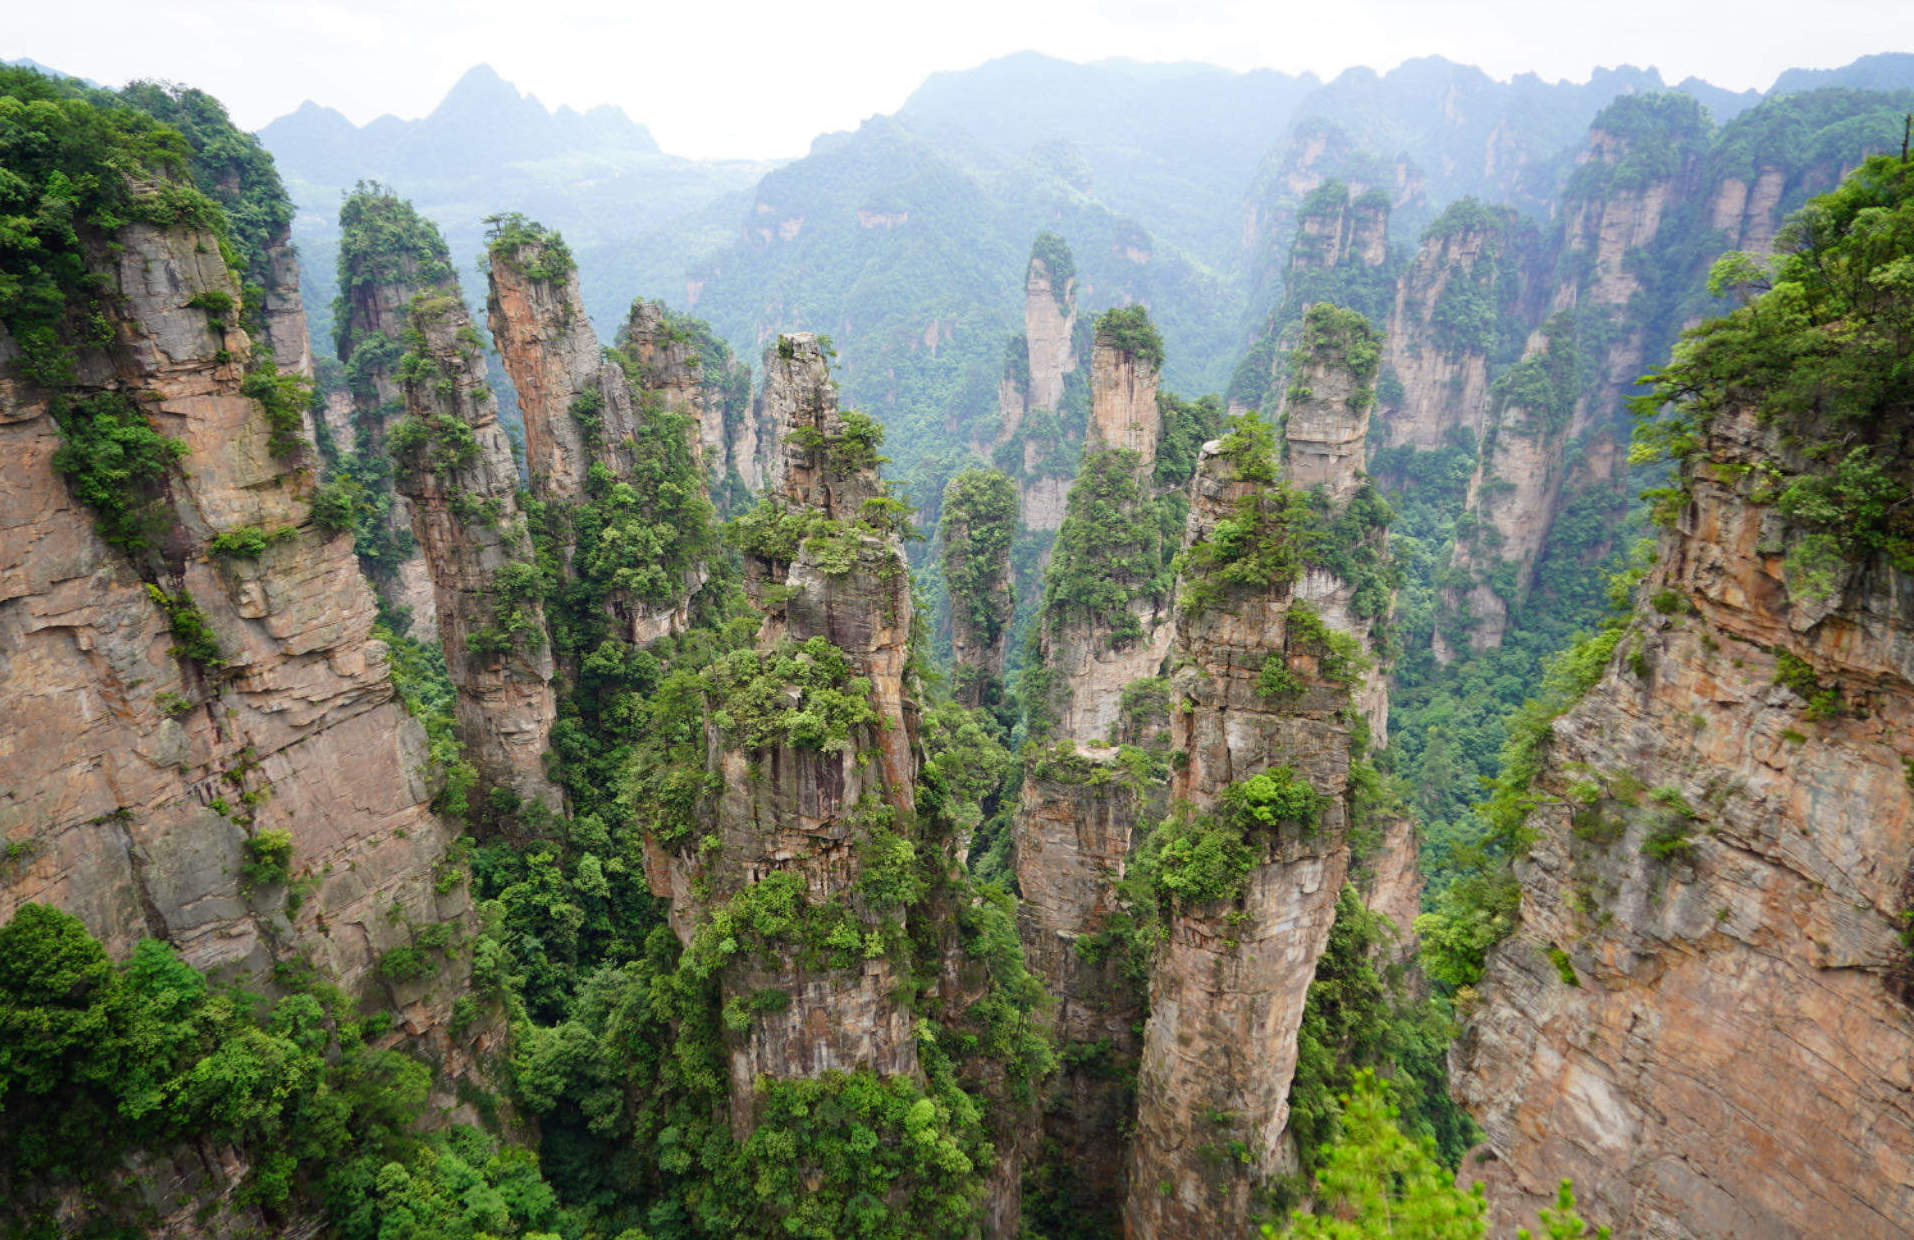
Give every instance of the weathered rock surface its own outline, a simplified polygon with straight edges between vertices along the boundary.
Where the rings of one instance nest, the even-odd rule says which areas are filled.
[[[418,294],[409,305],[409,326],[418,348],[404,388],[408,442],[394,444],[397,490],[411,501],[413,531],[433,578],[438,624],[449,674],[456,692],[455,713],[461,739],[482,783],[557,809],[564,796],[545,774],[544,757],[556,711],[552,659],[540,600],[527,586],[534,552],[517,499],[518,473],[468,314],[454,290]]]
[[[1458,539],[1452,559],[1453,577],[1471,582],[1444,591],[1449,621],[1438,625],[1436,654],[1449,659],[1463,636],[1476,651],[1500,647],[1512,609],[1522,605],[1534,584],[1536,567],[1559,514],[1577,496],[1599,491],[1617,512],[1623,506],[1619,480],[1629,431],[1624,402],[1646,367],[1650,348],[1664,346],[1666,329],[1633,310],[1645,299],[1644,258],[1668,228],[1687,191],[1698,135],[1632,136],[1605,129],[1598,120],[1579,159],[1582,168],[1563,201],[1554,268],[1571,275],[1559,282],[1524,350],[1522,382],[1499,381],[1491,400],[1484,443],[1465,509],[1474,536]],[[1654,173],[1641,170],[1652,153]]]
[[[1474,304],[1478,314],[1522,301],[1522,290],[1505,288],[1510,277],[1524,274],[1514,261],[1522,245],[1521,226],[1512,210],[1474,208],[1466,203],[1451,209],[1425,236],[1413,260],[1401,274],[1385,332],[1385,367],[1398,381],[1400,389],[1378,405],[1373,449],[1401,446],[1433,451],[1457,440],[1473,445],[1483,434],[1489,406],[1490,349],[1494,342],[1494,321],[1458,327],[1453,318],[1457,304]]]
[[[1350,707],[1364,711],[1386,736],[1386,688],[1373,670],[1347,685],[1324,677],[1320,651],[1297,621],[1296,603],[1307,604],[1328,626],[1367,642],[1370,624],[1351,614],[1352,587],[1325,572],[1309,572],[1295,582],[1230,588],[1205,605],[1178,604],[1172,665],[1171,747],[1188,758],[1173,768],[1169,799],[1198,813],[1215,811],[1229,786],[1273,767],[1286,767],[1325,798],[1318,821],[1255,831],[1249,841],[1258,858],[1238,897],[1177,907],[1151,966],[1149,1011],[1137,1080],[1137,1112],[1124,1211],[1125,1235],[1139,1238],[1245,1234],[1257,1182],[1287,1170],[1284,1137],[1303,1009],[1348,867]],[[1204,540],[1264,485],[1241,476],[1237,463],[1214,441],[1201,451],[1184,547]],[[1333,494],[1352,490],[1363,451],[1359,440],[1320,483]],[[1273,698],[1260,687],[1266,660],[1283,659],[1302,692]],[[1233,1147],[1245,1151],[1241,1159],[1220,1155]],[[1319,441],[1301,440],[1306,454]]]
[[[630,376],[615,354],[601,348],[586,316],[575,269],[566,263],[561,278],[540,275],[556,266],[548,252],[556,242],[541,236],[510,247],[496,246],[490,260],[489,320],[499,352],[516,390],[525,427],[532,490],[541,499],[564,506],[585,502],[590,467],[599,463],[616,482],[638,482],[636,436],[645,422],[666,413],[686,417],[686,444],[702,483],[710,408],[695,344],[668,328],[662,306],[641,299],[633,307],[618,344],[634,370]],[[640,597],[630,589],[610,589],[603,605],[626,640],[643,647],[683,631],[689,621],[690,599],[708,577],[702,560],[681,569],[676,588],[656,598]],[[722,412],[719,408],[717,452],[724,453]],[[571,567],[572,547],[560,548],[566,570]]]
[[[583,497],[590,458],[584,427],[572,409],[583,399],[587,404],[585,416],[597,419],[602,441],[621,444],[632,431],[631,403],[621,370],[603,357],[603,350],[583,308],[576,270],[568,264],[561,279],[538,278],[531,274],[548,264],[548,242],[528,239],[511,252],[495,251],[489,264],[488,326],[515,392],[525,427],[527,467],[535,490],[550,498],[573,502]]]
[[[1077,369],[1078,362],[1075,339],[1076,309],[1074,276],[1057,276],[1043,258],[1033,254],[1027,271],[1025,290],[1025,333],[1029,362],[1029,380],[1025,402],[1026,408],[1056,411],[1062,407],[1066,376]]]
[[[1440,660],[1452,658],[1459,640],[1478,651],[1499,647],[1508,628],[1511,610],[1526,598],[1550,529],[1549,518],[1559,510],[1566,474],[1565,447],[1568,428],[1563,412],[1564,396],[1540,404],[1519,402],[1505,390],[1491,401],[1490,426],[1467,491],[1465,508],[1475,519],[1467,534],[1458,538],[1450,558],[1456,582],[1444,588],[1445,607],[1434,635],[1434,651]],[[1540,331],[1530,341],[1522,365],[1539,374],[1548,370],[1552,342]]]
[[[1316,326],[1321,316],[1312,315],[1277,421],[1285,430],[1285,477],[1290,484],[1306,490],[1320,488],[1333,505],[1345,503],[1363,483],[1362,471],[1374,391],[1373,340],[1366,334],[1331,333]],[[1353,349],[1371,350],[1365,367],[1351,366]]]
[[[0,447],[9,463],[0,495],[0,702],[9,723],[0,742],[1,920],[30,900],[71,911],[118,956],[149,935],[172,942],[193,965],[262,984],[276,962],[302,956],[347,992],[381,996],[449,1067],[459,1058],[443,1028],[468,967],[450,958],[430,982],[395,985],[376,974],[377,960],[429,923],[469,923],[470,903],[462,886],[441,892],[433,882],[453,834],[433,813],[424,733],[394,697],[382,644],[370,637],[376,606],[354,560],[350,537],[324,534],[309,523],[310,474],[271,452],[266,412],[238,389],[253,349],[244,331],[215,328],[189,301],[201,292],[240,295],[210,233],[132,224],[119,232],[120,254],[97,262],[114,295],[114,341],[81,353],[83,389],[135,393],[153,427],[189,445],[170,487],[175,532],[139,563],[104,542],[52,463],[61,440],[43,391],[0,377]],[[245,840],[265,830],[286,830],[294,841],[290,870],[304,900],[289,904],[285,885],[247,889],[241,879]],[[173,597],[189,593],[219,644],[224,666],[184,659],[142,572]],[[212,556],[206,545],[215,534],[242,524],[290,532],[254,561]],[[0,333],[0,376],[17,354]]]
[[[906,831],[915,814],[916,717],[903,689],[912,611],[907,572],[897,535],[853,534],[855,563],[845,572],[826,571],[807,548],[789,563],[751,558],[747,577],[760,601],[769,585],[780,587],[766,609],[756,648],[767,655],[784,644],[821,636],[845,653],[856,677],[868,678],[876,723],[858,726],[843,750],[827,751],[787,744],[746,750],[709,725],[710,760],[723,788],[710,812],[722,847],[714,852],[650,845],[646,866],[654,891],[671,898],[673,927],[687,943],[708,910],[772,874],[798,875],[809,902],[850,901],[863,864],[859,849],[877,809]],[[727,966],[721,984],[727,1002],[774,989],[790,997],[787,1006],[755,1015],[747,1031],[729,1037],[733,1129],[742,1135],[752,1127],[753,1081],[816,1077],[829,1070],[869,1070],[883,1075],[918,1074],[914,1015],[894,996],[902,980],[893,961],[880,955],[852,968],[804,968],[793,945],[780,945]],[[837,451],[846,430],[826,361],[814,335],[785,335],[766,354],[767,380],[761,403],[779,417],[776,497],[782,504],[848,523],[857,517],[864,501],[884,493],[874,465],[846,464]],[[853,902],[870,929],[878,917]]]
[[[1467,1030],[1452,1055],[1456,1093],[1483,1125],[1493,1159],[1470,1169],[1488,1180],[1500,1223],[1532,1215],[1560,1177],[1573,1177],[1584,1215],[1626,1236],[1763,1239],[1808,1235],[1901,1236],[1914,1227],[1914,1084],[1907,1067],[1914,1036],[1900,933],[1914,851],[1914,799],[1905,776],[1914,747],[1914,580],[1878,560],[1845,571],[1825,600],[1791,593],[1781,562],[1792,532],[1773,506],[1754,498],[1758,462],[1788,459],[1777,432],[1744,413],[1716,419],[1680,527],[1667,533],[1645,593],[1676,591],[1694,612],[1640,608],[1607,673],[1580,704],[1556,721],[1529,826],[1538,840],[1518,869],[1523,903],[1518,931],[1492,953]],[[1804,661],[1846,704],[1837,717],[1813,720],[1796,693],[1775,683],[1779,651]],[[1650,834],[1674,843],[1660,861],[1642,850]]]
[[[1153,468],[1162,419],[1157,408],[1158,364],[1108,340],[1098,338],[1093,349],[1091,379],[1091,419],[1086,447],[1127,449],[1139,453],[1144,471]]]

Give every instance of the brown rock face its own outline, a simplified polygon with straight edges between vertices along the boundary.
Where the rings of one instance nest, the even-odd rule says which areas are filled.
[[[1452,1055],[1456,1092],[1488,1132],[1490,1196],[1503,1223],[1532,1214],[1560,1177],[1573,1176],[1583,1214],[1623,1235],[1768,1240],[1807,1235],[1904,1236],[1914,1229],[1914,1136],[1906,950],[1898,937],[1914,852],[1914,802],[1905,773],[1914,752],[1914,581],[1879,560],[1844,570],[1825,600],[1791,593],[1781,559],[1795,532],[1772,506],[1754,498],[1760,462],[1793,467],[1776,431],[1744,413],[1715,420],[1680,528],[1666,534],[1647,592],[1678,591],[1694,612],[1640,609],[1605,677],[1555,725],[1529,826],[1539,835],[1528,860],[1518,863],[1523,905],[1517,933],[1493,951],[1468,1028]],[[1837,717],[1813,721],[1797,693],[1774,683],[1779,651],[1801,660],[1848,705]],[[1577,983],[1566,984],[1549,952],[1561,952]],[[1650,836],[1662,841],[1663,860],[1642,851]]]
[[[823,750],[786,742],[748,749],[711,724],[710,761],[724,788],[710,812],[719,850],[651,845],[646,869],[654,890],[671,897],[673,926],[688,943],[709,909],[773,875],[795,875],[808,904],[845,901],[861,933],[873,932],[882,918],[855,894],[864,866],[863,845],[879,820],[907,837],[915,819],[916,716],[903,687],[912,611],[907,572],[898,535],[848,529],[868,500],[884,494],[872,453],[856,448],[857,429],[839,412],[828,365],[813,335],[785,335],[767,354],[763,404],[779,416],[778,503],[846,523],[847,561],[821,561],[817,548],[805,546],[791,562],[750,557],[747,578],[767,612],[756,645],[762,659],[817,637],[843,652],[853,677],[869,681],[868,700],[877,722],[855,726],[844,747]],[[772,989],[789,997],[784,1007],[755,1014],[747,1031],[730,1037],[732,1124],[741,1135],[752,1127],[753,1081],[816,1077],[831,1069],[918,1074],[915,1017],[895,996],[903,979],[891,957],[877,955],[849,968],[804,965],[797,946],[781,944],[730,964],[721,975],[724,997],[741,1003]]]
[[[1140,830],[1162,815],[1166,802],[1164,784],[1126,770],[1115,747],[1096,745],[1047,755],[1027,767],[1016,823],[1016,866],[1021,897],[1018,915],[1027,964],[1055,1002],[1050,1030],[1065,1058],[1050,1085],[1041,1130],[1057,1152],[1048,1161],[1069,1171],[1068,1197],[1084,1213],[1116,1231],[1126,1176],[1124,1146],[1112,1136],[1127,1129],[1135,1106],[1126,1076],[1134,1071],[1141,1045],[1139,1027],[1145,1013],[1145,989],[1128,973],[1131,963],[1122,947],[1104,939],[1115,918],[1127,914],[1116,893]],[[1126,744],[1145,738],[1125,734]]]
[[[1367,641],[1369,624],[1351,614],[1352,586],[1326,573],[1310,571],[1293,583],[1228,587],[1202,604],[1179,603],[1172,667],[1171,749],[1187,755],[1171,776],[1170,801],[1199,814],[1217,810],[1228,787],[1272,768],[1286,767],[1324,798],[1315,822],[1255,830],[1247,837],[1256,861],[1236,897],[1178,905],[1151,968],[1149,1012],[1137,1080],[1137,1112],[1124,1213],[1125,1235],[1139,1238],[1245,1234],[1255,1183],[1288,1169],[1284,1137],[1302,1013],[1348,866],[1350,707],[1365,712],[1378,736],[1386,735],[1386,690],[1378,673],[1330,679],[1312,623]],[[1207,540],[1218,525],[1265,486],[1242,476],[1238,462],[1215,443],[1205,445],[1194,481],[1186,548]],[[1266,660],[1283,659],[1298,692],[1272,696],[1262,688]],[[1218,1155],[1241,1146],[1242,1159]],[[1305,621],[1299,603],[1320,620]]]
[[[1359,316],[1325,305],[1311,306],[1304,319],[1303,340],[1277,421],[1285,428],[1286,476],[1290,484],[1303,489],[1321,488],[1333,504],[1345,503],[1360,487],[1373,396],[1378,340]]]
[[[71,911],[118,956],[148,935],[172,942],[193,965],[261,984],[276,962],[303,955],[324,977],[357,994],[384,993],[442,1058],[453,1053],[442,1027],[468,971],[455,957],[430,981],[396,986],[374,972],[378,958],[430,923],[467,923],[471,908],[463,888],[440,893],[432,881],[453,834],[431,811],[432,784],[423,731],[394,697],[382,644],[370,638],[375,600],[357,569],[349,536],[328,535],[309,524],[310,474],[270,452],[267,414],[239,389],[253,349],[244,331],[217,328],[189,301],[203,292],[240,296],[210,233],[137,224],[120,230],[118,257],[96,256],[95,269],[114,291],[113,342],[81,351],[82,397],[134,393],[152,427],[189,445],[166,499],[173,531],[137,560],[99,538],[95,516],[72,497],[52,458],[62,443],[45,392],[10,378],[16,351],[0,332],[0,449],[9,463],[0,496],[0,736],[0,830],[9,860],[0,866],[0,922],[29,900]],[[292,836],[290,874],[306,891],[289,907],[285,885],[243,886],[246,840],[270,829]],[[183,658],[152,588],[190,598],[218,643],[221,663]],[[286,533],[254,560],[214,556],[206,546],[214,535],[244,524]]]
[[[695,344],[668,329],[662,306],[642,300],[635,303],[619,341],[638,379],[599,345],[585,312],[575,272],[567,260],[561,277],[534,275],[552,270],[551,239],[525,240],[513,248],[495,247],[490,264],[490,325],[502,359],[513,380],[524,419],[532,489],[542,500],[572,506],[586,500],[589,469],[602,464],[614,481],[631,483],[637,476],[635,438],[646,420],[666,412],[688,418],[686,445],[702,476],[707,416],[713,408],[701,379],[701,362]],[[628,641],[643,646],[683,631],[689,620],[690,598],[708,577],[702,560],[683,570],[678,589],[661,599],[640,598],[628,589],[609,590],[604,606]],[[567,570],[571,567],[571,547],[561,549]],[[720,406],[718,452],[724,452]]]
[[[563,796],[545,775],[543,760],[556,711],[552,660],[532,569],[533,548],[517,500],[518,474],[465,307],[453,290],[416,295],[409,307],[409,325],[419,343],[405,388],[406,419],[391,435],[399,492],[411,501],[413,530],[434,582],[438,621],[450,678],[457,691],[455,710],[461,739],[482,782],[557,809]]]
[[[1489,404],[1489,351],[1493,332],[1468,334],[1457,331],[1440,311],[1468,298],[1493,311],[1521,298],[1521,291],[1505,288],[1510,260],[1521,244],[1521,229],[1514,212],[1506,209],[1465,210],[1466,204],[1447,213],[1426,235],[1413,261],[1400,277],[1385,334],[1385,365],[1400,383],[1400,391],[1377,409],[1376,447],[1404,446],[1431,451],[1452,442],[1458,432],[1471,445],[1483,435]]]
[[[1061,408],[1066,376],[1077,368],[1075,341],[1076,309],[1074,276],[1065,276],[1060,281],[1043,258],[1032,255],[1026,276],[1025,331],[1029,362],[1029,380],[1025,407],[1055,411]]]
[[[1123,448],[1138,453],[1145,472],[1153,467],[1162,418],[1157,408],[1158,366],[1153,362],[1102,338],[1095,343],[1092,358],[1091,385],[1092,406],[1088,442],[1089,448]]]
[[[621,371],[606,358],[584,309],[574,268],[558,279],[539,279],[530,274],[549,260],[549,243],[532,239],[509,253],[495,253],[489,265],[488,326],[515,391],[524,421],[528,470],[540,494],[567,501],[582,498],[590,459],[584,428],[572,408],[582,398],[599,406],[585,414],[599,418],[605,439],[621,443],[631,432],[631,404]]]

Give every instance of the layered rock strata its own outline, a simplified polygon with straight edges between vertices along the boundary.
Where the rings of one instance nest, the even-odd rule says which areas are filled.
[[[747,583],[765,615],[755,647],[758,660],[773,660],[820,638],[846,662],[845,684],[865,684],[872,719],[853,727],[842,744],[821,748],[780,737],[752,747],[711,724],[711,773],[722,788],[709,812],[717,849],[650,844],[646,869],[654,891],[671,899],[672,926],[690,943],[706,912],[775,876],[790,875],[808,907],[843,906],[862,934],[876,932],[883,914],[855,897],[870,835],[878,824],[907,835],[915,818],[916,714],[904,687],[912,607],[901,541],[895,530],[870,523],[865,501],[884,496],[874,453],[839,409],[827,362],[814,336],[784,335],[768,353],[764,407],[777,411],[780,451],[773,500],[783,511],[834,524],[844,546],[828,550],[809,539],[788,559],[747,555]],[[729,1037],[732,1125],[741,1136],[753,1126],[754,1082],[816,1077],[830,1070],[867,1070],[882,1075],[919,1074],[914,1016],[898,998],[903,966],[889,955],[873,955],[847,967],[806,963],[801,945],[778,942],[727,965],[721,976],[724,999],[741,1003],[772,990],[789,998],[783,1006],[757,1011],[747,1030]]]
[[[240,388],[253,356],[248,334],[198,306],[241,294],[210,232],[131,224],[92,257],[110,306],[111,340],[79,351],[79,386],[56,395],[12,376],[18,352],[0,332],[0,440],[10,465],[0,501],[0,702],[9,723],[0,756],[8,776],[0,790],[0,921],[31,900],[71,911],[119,957],[146,936],[167,940],[195,967],[263,984],[277,962],[301,958],[350,993],[383,996],[442,1059],[453,1052],[443,1028],[468,967],[449,957],[431,980],[398,983],[377,971],[378,960],[432,923],[469,927],[466,891],[434,883],[454,834],[430,809],[434,786],[424,733],[395,697],[382,644],[371,637],[376,604],[355,564],[350,536],[325,532],[311,521],[310,445],[275,453],[269,414]],[[103,541],[97,517],[75,499],[55,460],[64,439],[51,413],[55,402],[120,400],[135,405],[150,427],[184,444],[163,502],[166,531],[149,550],[130,553]],[[283,879],[247,882],[253,842],[269,831],[289,834],[292,852]],[[269,534],[256,556],[215,549],[216,536],[249,527]]]
[[[410,503],[414,535],[432,574],[440,637],[452,685],[459,735],[482,784],[555,809],[562,808],[563,795],[545,774],[544,757],[556,711],[552,661],[531,537],[518,503],[519,474],[485,374],[485,359],[454,281],[453,288],[416,294],[407,307],[407,337],[413,347],[402,363],[406,417],[388,435],[399,491]]]
[[[1232,894],[1174,900],[1150,970],[1149,1009],[1137,1078],[1137,1109],[1123,1219],[1126,1235],[1138,1238],[1244,1234],[1250,1228],[1258,1185],[1294,1167],[1285,1136],[1302,1013],[1349,865],[1350,771],[1365,736],[1386,737],[1386,686],[1373,663],[1372,616],[1364,615],[1355,584],[1313,566],[1250,585],[1210,580],[1211,560],[1200,553],[1225,521],[1237,525],[1255,515],[1268,538],[1287,538],[1284,511],[1250,440],[1240,434],[1204,446],[1193,485],[1172,659],[1171,750],[1185,756],[1173,768],[1169,796],[1178,813],[1197,817],[1243,813],[1236,799],[1266,774],[1276,787],[1306,786],[1315,807],[1299,818],[1249,822],[1242,830],[1252,863]],[[1360,485],[1361,441],[1326,459],[1309,419],[1291,420],[1290,461],[1328,462],[1311,477],[1329,495],[1350,496]],[[1373,390],[1373,359],[1365,370],[1347,342],[1374,349],[1374,336],[1358,318],[1334,365],[1353,405],[1365,406]],[[1382,531],[1363,535],[1379,553]],[[1323,326],[1318,307],[1304,333]]]
[[[508,241],[493,240],[490,258],[489,320],[502,361],[513,382],[524,423],[532,490],[540,499],[564,507],[575,506],[619,483],[657,489],[658,479],[641,477],[637,437],[647,424],[665,415],[684,418],[684,439],[702,506],[707,423],[712,410],[701,376],[702,359],[691,341],[668,327],[661,305],[639,300],[618,339],[622,354],[601,348],[586,316],[576,273],[559,237],[522,222]],[[643,647],[684,630],[689,621],[690,600],[708,575],[702,558],[678,569],[676,586],[641,597],[631,589],[609,588],[603,605],[623,639]],[[557,549],[570,576],[573,547],[567,542]],[[604,467],[598,482],[590,476],[593,464]]]
[[[1562,1177],[1573,1177],[1583,1214],[1623,1235],[1764,1240],[1839,1231],[1857,1237],[1901,1236],[1914,1227],[1914,1112],[1906,1066],[1914,1039],[1903,928],[1914,854],[1914,798],[1906,775],[1914,758],[1914,581],[1881,558],[1841,567],[1823,598],[1788,576],[1784,552],[1799,536],[1763,491],[1764,469],[1807,469],[1775,428],[1743,410],[1716,418],[1688,480],[1694,500],[1664,539],[1645,597],[1602,680],[1553,726],[1528,825],[1536,841],[1515,870],[1523,888],[1519,929],[1491,954],[1466,1031],[1451,1056],[1456,1092],[1484,1127],[1490,1159],[1475,1164],[1502,1223],[1531,1216]]]

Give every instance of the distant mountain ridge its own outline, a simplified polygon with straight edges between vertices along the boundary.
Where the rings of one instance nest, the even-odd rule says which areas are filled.
[[[1872,55],[1842,69],[1784,72],[1769,92],[1729,91],[1692,77],[1670,87],[1655,68],[1603,68],[1577,84],[1522,74],[1505,81],[1439,57],[1414,58],[1386,72],[1354,67],[1332,77],[1111,60],[1081,65],[1026,51],[967,70],[931,75],[895,113],[816,139],[806,156],[782,165],[690,161],[659,153],[647,130],[614,108],[550,111],[482,66],[468,73],[430,116],[411,122],[385,116],[362,127],[311,104],[261,130],[302,210],[294,232],[306,256],[315,327],[326,324],[338,193],[362,177],[382,179],[441,225],[461,267],[479,254],[483,215],[518,209],[565,233],[586,273],[590,315],[607,331],[636,295],[659,298],[705,318],[748,360],[774,331],[803,328],[831,334],[843,360],[846,397],[892,427],[895,468],[928,500],[994,409],[1003,340],[1019,320],[1023,257],[1037,231],[1057,230],[1077,253],[1085,312],[1134,300],[1149,305],[1167,340],[1166,384],[1182,392],[1220,390],[1282,289],[1273,263],[1286,253],[1295,206],[1328,178],[1391,193],[1393,243],[1407,245],[1445,204],[1468,195],[1545,214],[1598,111],[1623,95],[1672,89],[1698,100],[1721,125],[1771,93],[1830,86],[1914,85],[1914,55]]]
[[[612,104],[580,112],[565,106],[549,111],[535,96],[521,93],[488,65],[478,65],[465,73],[430,114],[417,120],[402,120],[387,113],[360,127],[334,109],[309,101],[258,131],[262,143],[298,162],[301,176],[349,183],[368,172],[403,168],[422,176],[443,177],[474,173],[487,163],[545,159],[569,153],[662,153],[646,127]]]

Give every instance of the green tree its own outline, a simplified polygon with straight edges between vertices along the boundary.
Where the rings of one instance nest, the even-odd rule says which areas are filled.
[[[1385,1084],[1366,1068],[1356,1074],[1352,1092],[1345,1098],[1341,1137],[1325,1149],[1316,1182],[1314,1209],[1295,1212],[1282,1230],[1266,1226],[1263,1235],[1301,1240],[1374,1240],[1382,1236],[1404,1240],[1477,1240],[1486,1235],[1486,1202],[1479,1184],[1470,1192],[1457,1188],[1429,1142],[1415,1142],[1403,1134]]]

